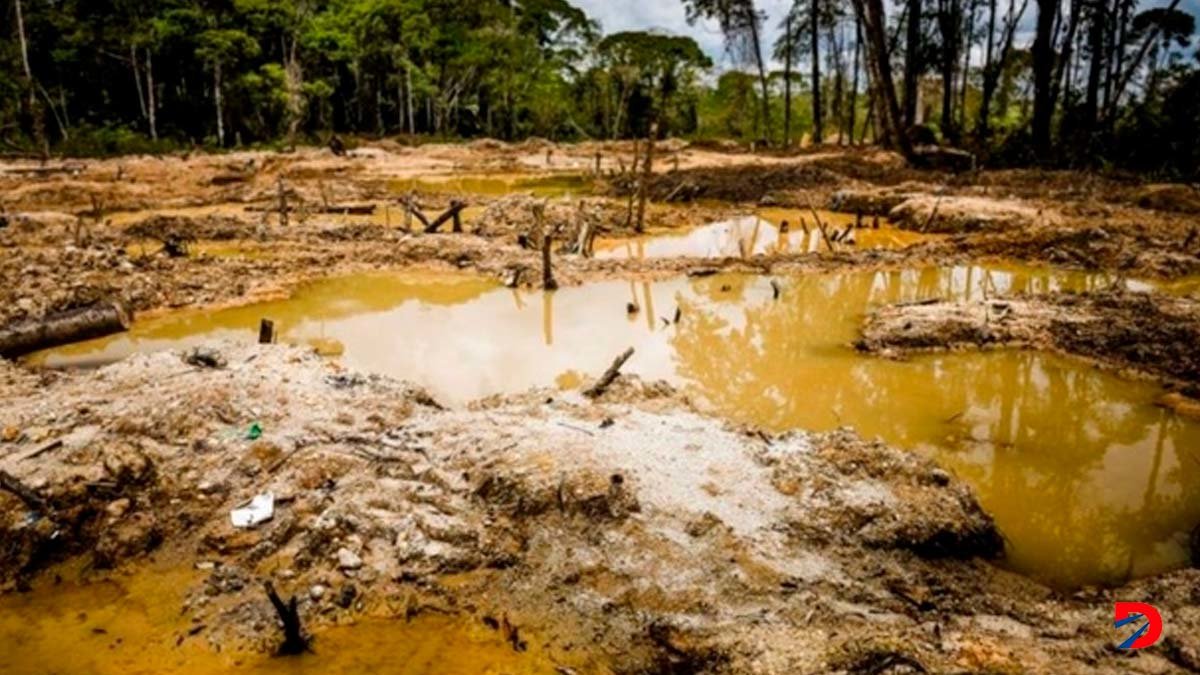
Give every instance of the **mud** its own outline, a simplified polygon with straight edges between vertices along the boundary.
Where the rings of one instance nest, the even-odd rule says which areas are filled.
[[[300,597],[301,612],[321,651],[346,647],[326,627],[370,618],[452,616],[477,625],[517,625],[520,635],[541,636],[540,656],[576,672],[816,672],[899,659],[932,670],[1156,671],[1181,666],[1195,649],[1194,571],[1172,573],[1119,590],[1153,602],[1171,618],[1170,639],[1133,662],[1107,649],[1112,594],[1101,590],[1062,597],[986,563],[1001,547],[995,527],[963,486],[928,461],[846,432],[770,436],[698,415],[668,387],[624,378],[597,402],[553,390],[490,399],[464,410],[442,410],[420,391],[387,378],[355,374],[299,349],[217,345],[224,368],[191,367],[178,353],[136,357],[92,374],[40,378],[5,371],[6,423],[16,423],[28,436],[6,446],[0,466],[35,488],[51,507],[35,516],[5,494],[5,538],[4,579],[17,584],[64,557],[90,552],[96,566],[132,565],[148,556],[163,561],[190,550],[200,569],[181,603],[181,624],[206,627],[183,638],[229,652],[259,653],[279,640],[258,580],[269,578]],[[277,496],[276,518],[252,531],[233,530],[227,511],[267,489]],[[31,447],[57,436],[65,443],[34,462],[23,459]],[[258,441],[244,437],[252,421],[265,430]]]

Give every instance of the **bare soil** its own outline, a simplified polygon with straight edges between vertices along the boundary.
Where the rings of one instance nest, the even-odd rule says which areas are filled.
[[[570,626],[574,645],[596,645],[611,672],[1170,672],[1200,668],[1200,571],[1183,570],[1108,590],[1088,589],[1066,596],[992,566],[1002,540],[967,488],[928,461],[845,432],[774,437],[701,415],[668,386],[625,377],[596,402],[575,392],[531,391],[448,411],[412,385],[351,371],[297,348],[218,345],[212,353],[141,355],[91,373],[42,372],[0,360],[0,467],[33,491],[39,506],[0,490],[0,581],[13,590],[62,561],[86,556],[99,568],[135,565],[151,552],[167,552],[211,572],[181,609],[209,628],[200,637],[216,647],[271,648],[279,639],[260,579],[298,595],[304,621],[313,632],[346,618],[446,612],[529,627]],[[584,225],[607,237],[629,236],[632,144],[480,143],[410,147],[384,141],[336,157],[320,149],[0,166],[0,325],[111,298],[141,312],[242,303],[284,295],[304,280],[371,268],[468,269],[512,284],[539,285],[541,254],[530,242],[551,232],[559,284],[733,270],[772,273],[1013,259],[1165,280],[1200,273],[1200,247],[1187,186],[1147,187],[1130,178],[1041,171],[944,173],[906,168],[890,153],[855,150],[765,156],[719,148],[662,143],[647,224],[652,231],[675,231],[767,204],[889,215],[908,203],[907,227],[949,233],[895,252],[856,249],[721,259],[595,260],[575,250]],[[980,306],[927,305],[887,308],[868,321],[862,346],[873,351],[1008,344],[1059,350],[1160,379],[1194,395],[1200,379],[1197,302],[1154,295],[1106,294],[994,299]],[[415,196],[431,216],[462,198],[471,208],[462,233],[425,234],[403,229],[404,182],[475,175],[513,178],[590,175],[599,153],[602,169],[591,195],[471,194],[425,186]],[[1133,598],[1153,603],[1170,619],[1165,642],[1133,659],[1112,649],[1111,601]],[[252,530],[234,530],[228,511],[268,489],[277,497],[275,519]],[[375,204],[376,216],[325,214],[331,206]],[[179,258],[158,249],[169,239],[186,244]],[[286,226],[278,212],[281,185],[289,206]],[[205,252],[214,241],[231,246],[234,254]],[[256,421],[264,436],[246,438]]]

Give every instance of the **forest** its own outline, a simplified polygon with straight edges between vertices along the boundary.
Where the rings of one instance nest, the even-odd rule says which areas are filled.
[[[655,120],[662,135],[693,139],[723,139],[781,148],[799,144],[880,142],[898,148],[935,139],[972,150],[990,165],[1112,166],[1191,178],[1200,164],[1200,146],[1192,132],[1200,118],[1200,54],[1193,40],[1196,20],[1175,1],[1149,8],[1132,0],[905,0],[893,6],[880,0],[796,0],[784,16],[769,16],[751,0],[682,0],[692,21],[713,20],[725,35],[725,70],[690,37],[641,31],[605,34],[595,19],[563,0],[9,0],[0,52],[0,140],[6,152],[93,154],[316,141],[338,134],[451,138],[594,140],[644,137]]]

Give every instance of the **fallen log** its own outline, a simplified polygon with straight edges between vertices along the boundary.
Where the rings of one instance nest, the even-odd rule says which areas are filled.
[[[377,209],[375,204],[347,204],[343,205],[331,204],[307,209],[308,213],[315,213],[335,215],[374,215]],[[245,211],[249,213],[280,213],[278,202],[275,206],[266,207],[253,205],[245,207]],[[296,213],[303,209],[289,204],[285,211],[289,213]]]
[[[39,319],[25,320],[0,330],[0,357],[11,359],[43,349],[127,331],[132,317],[118,304],[110,301],[89,306],[49,315]]]
[[[634,348],[630,347],[626,351],[616,358],[612,364],[595,384],[583,392],[584,396],[591,398],[596,398],[602,395],[620,374],[620,370],[623,366],[634,353]]]

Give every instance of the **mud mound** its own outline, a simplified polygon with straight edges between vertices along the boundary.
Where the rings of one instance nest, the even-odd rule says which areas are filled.
[[[160,241],[175,240],[228,240],[252,237],[257,230],[257,226],[229,216],[212,215],[202,216],[153,215],[132,224],[125,229],[125,234],[130,237],[142,239],[152,239]]]
[[[625,212],[616,203],[601,199],[582,199],[575,202],[549,201],[528,195],[509,195],[491,203],[476,220],[473,232],[481,236],[519,239],[529,247],[539,248],[543,234],[550,233],[559,243],[575,244],[585,226],[597,233],[607,233],[624,228]]]
[[[810,164],[762,165],[692,169],[654,175],[649,183],[648,198],[655,201],[675,202],[705,199],[745,203],[757,203],[770,194],[795,190],[834,185],[845,179],[832,171]],[[619,195],[627,195],[637,190],[637,176],[623,175],[612,180],[612,190]]]
[[[1040,209],[1017,202],[976,197],[938,196],[925,195],[911,198],[901,203],[889,212],[888,218],[901,228],[923,232],[942,233],[980,232],[1030,228],[1037,225],[1050,224],[1057,221],[1057,217]]]
[[[906,182],[897,186],[881,188],[850,188],[838,190],[831,196],[830,203],[831,210],[844,213],[860,213],[867,215],[888,216],[892,210],[908,200],[927,196],[935,191],[935,187],[924,183]]]
[[[1132,196],[1132,201],[1142,208],[1163,211],[1186,213],[1200,213],[1200,191],[1189,185],[1175,184],[1158,184],[1146,186],[1136,191]]]
[[[1054,349],[1061,352],[1091,359],[1115,370],[1126,369],[1148,374],[1165,382],[1184,385],[1191,392],[1200,393],[1200,308],[1200,302],[1192,299],[1167,297],[1158,294],[1109,291],[1084,294],[1062,294],[998,299],[977,303],[927,303],[890,306],[874,313],[865,322],[857,347],[863,351],[895,354],[909,351],[998,346],[1023,346]]]

